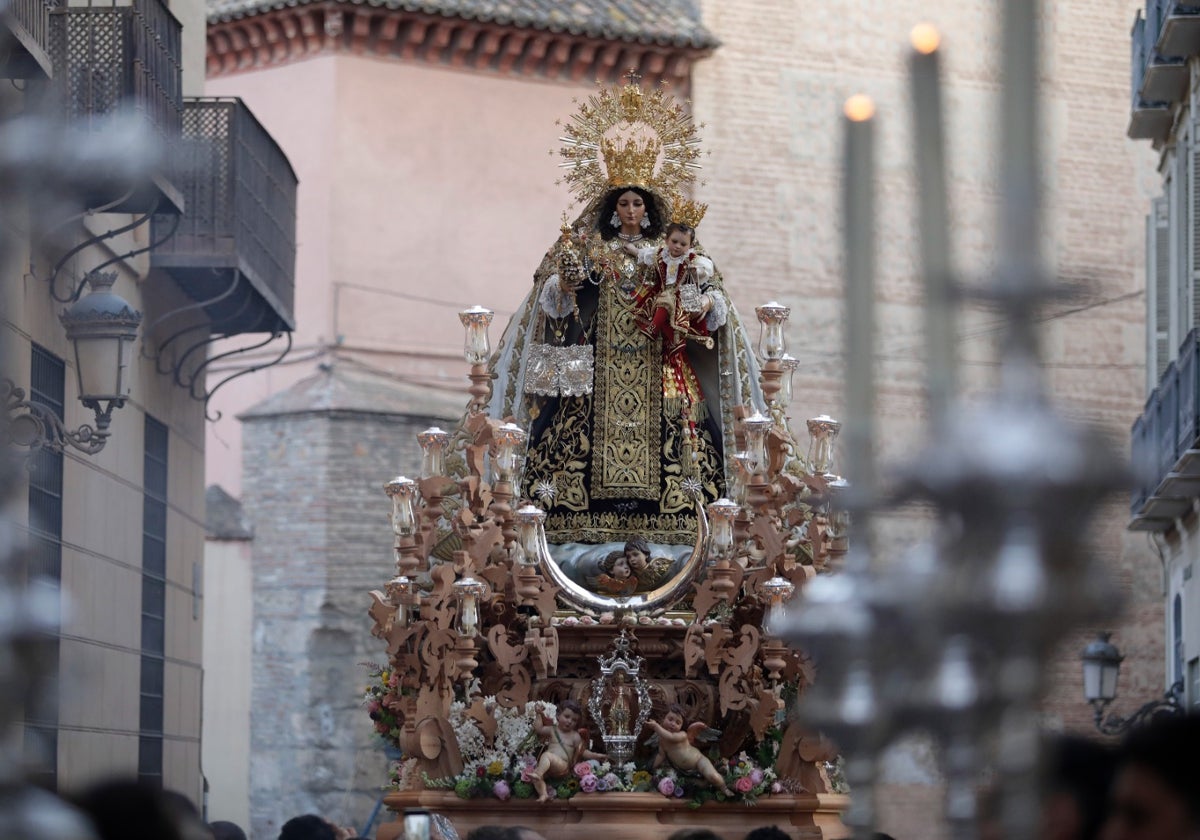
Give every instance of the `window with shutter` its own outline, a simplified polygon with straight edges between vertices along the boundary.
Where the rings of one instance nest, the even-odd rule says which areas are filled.
[[[1173,255],[1175,262],[1173,273],[1176,287],[1175,312],[1175,332],[1172,338],[1172,358],[1178,354],[1180,345],[1195,323],[1193,316],[1194,298],[1191,265],[1191,251],[1193,245],[1191,203],[1192,196],[1191,163],[1191,144],[1188,131],[1185,127],[1177,143],[1175,157],[1175,167],[1176,199],[1172,207],[1171,220],[1173,239]]]
[[[1163,197],[1153,200],[1147,227],[1147,289],[1150,294],[1150,335],[1154,337],[1151,349],[1150,390],[1156,387],[1171,358],[1170,335],[1170,281],[1169,216],[1167,199]]]

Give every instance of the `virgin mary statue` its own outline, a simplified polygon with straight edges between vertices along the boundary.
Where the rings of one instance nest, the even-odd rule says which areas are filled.
[[[568,183],[585,206],[574,222],[566,224],[535,271],[533,288],[506,328],[492,363],[495,380],[489,411],[492,417],[514,416],[529,432],[521,494],[547,511],[546,532],[550,544],[613,544],[618,549],[637,536],[659,546],[687,546],[696,541],[695,493],[711,502],[725,493],[735,447],[735,406],[751,413],[762,405],[753,353],[741,321],[725,294],[722,278],[696,239],[696,227],[705,208],[680,197],[693,178],[699,143],[691,117],[660,90],[646,93],[634,81],[589,97],[567,125],[563,151]],[[676,279],[694,284],[696,294],[683,318],[687,340],[669,342],[647,328],[646,300]],[[671,278],[660,264],[672,259],[663,246],[669,231],[678,244],[690,240],[688,255],[674,258]]]

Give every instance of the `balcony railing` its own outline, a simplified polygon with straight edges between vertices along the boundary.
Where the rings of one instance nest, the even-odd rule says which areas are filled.
[[[49,78],[52,73],[52,66],[48,50],[49,19],[51,4],[48,0],[4,0],[0,5],[0,78]]]
[[[50,51],[54,68],[54,103],[71,129],[85,133],[97,129],[113,114],[129,109],[142,118],[149,133],[168,151],[178,143],[182,116],[181,25],[161,0],[133,0],[129,5],[93,3],[52,8],[50,19]],[[153,183],[108,209],[127,212],[176,211],[182,209],[180,196],[166,170],[154,176]],[[108,206],[115,198],[110,195],[88,196],[89,200]]]
[[[1166,140],[1173,123],[1175,105],[1183,101],[1187,92],[1189,73],[1185,57],[1164,53],[1160,47],[1160,37],[1165,30],[1165,22],[1180,17],[1173,14],[1174,4],[1169,0],[1147,0],[1144,14],[1137,13],[1131,32],[1131,119],[1127,134],[1134,139],[1149,139],[1159,144]]]
[[[1137,477],[1131,504],[1132,528],[1139,530],[1169,530],[1177,517],[1191,509],[1194,498],[1200,498],[1200,361],[1200,328],[1189,333],[1180,348],[1179,356],[1165,369],[1158,386],[1147,400],[1143,414],[1135,421],[1131,433],[1131,454]]]
[[[1171,0],[1163,3],[1164,11],[1161,28],[1158,34],[1157,48],[1160,54],[1185,58],[1200,55],[1200,2],[1193,0],[1182,2],[1178,0]]]
[[[150,254],[154,266],[167,270],[193,299],[204,304],[217,335],[288,331],[293,328],[294,280],[297,179],[283,151],[239,98],[202,99],[185,99],[180,160],[176,164],[187,208],[172,236],[167,236],[176,220],[157,216],[154,221],[154,240],[166,240]]]

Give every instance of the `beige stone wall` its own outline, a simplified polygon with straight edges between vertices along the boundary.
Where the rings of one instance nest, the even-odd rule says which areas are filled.
[[[210,786],[208,800],[210,821],[225,820],[249,827],[250,819],[250,744],[253,590],[250,541],[237,540],[208,540],[205,550],[204,587],[205,594],[204,649],[209,653],[204,664],[202,763]]]

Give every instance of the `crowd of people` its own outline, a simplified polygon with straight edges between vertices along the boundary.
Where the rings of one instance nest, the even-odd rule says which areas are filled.
[[[1117,748],[1075,736],[1059,736],[1047,748],[1043,785],[1043,806],[1036,840],[1200,840],[1200,714],[1161,717],[1133,730]],[[248,840],[244,829],[227,821],[205,822],[194,804],[182,794],[158,790],[131,782],[111,782],[93,787],[72,801],[91,823],[98,840]],[[313,813],[292,818],[281,827],[277,840],[355,840],[357,833]],[[473,829],[465,840],[546,840],[538,831],[529,827],[489,825]],[[998,817],[984,808],[980,840],[1007,839]],[[706,829],[682,829],[665,840],[735,840]],[[790,840],[787,830],[771,826],[753,829],[743,840]],[[443,837],[436,820],[431,835],[434,840],[458,840]],[[877,834],[874,840],[898,840],[885,834]]]

